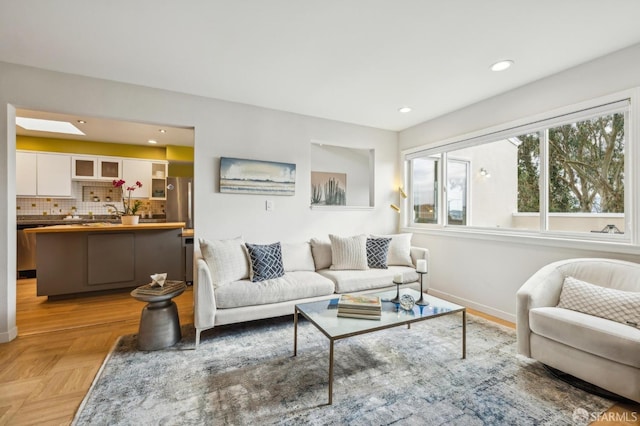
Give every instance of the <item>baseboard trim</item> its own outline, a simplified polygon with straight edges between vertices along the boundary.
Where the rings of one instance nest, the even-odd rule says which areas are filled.
[[[0,333],[0,343],[7,343],[13,340],[17,337],[18,333],[18,331],[17,327],[12,327],[9,331]]]
[[[510,322],[514,324],[516,323],[516,316],[507,312],[493,308],[489,306],[475,302],[471,300],[463,298],[444,292],[429,287],[428,293],[440,298],[447,300],[484,313]]]

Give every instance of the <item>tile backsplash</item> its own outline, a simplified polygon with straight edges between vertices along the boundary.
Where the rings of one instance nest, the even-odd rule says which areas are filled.
[[[119,191],[113,188],[111,182],[94,182],[72,181],[72,198],[26,198],[20,197],[16,198],[17,215],[65,215],[72,214],[75,206],[77,215],[106,215],[110,213],[108,207],[104,207],[105,203],[117,204],[121,202],[121,195]],[[165,200],[144,200],[143,205],[139,211],[140,214],[149,212],[155,215],[165,214]],[[92,201],[95,199],[100,201]]]

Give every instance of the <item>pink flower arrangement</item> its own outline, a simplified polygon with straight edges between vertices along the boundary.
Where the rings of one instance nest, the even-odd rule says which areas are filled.
[[[141,188],[143,184],[139,181],[136,181],[134,185],[130,186],[125,186],[126,182],[121,179],[119,180],[113,180],[113,187],[120,188],[122,192],[122,197],[123,209],[122,213],[116,210],[118,214],[123,215],[136,215],[137,212],[143,203],[139,200],[134,200],[132,203],[131,197],[131,193],[137,188]],[[125,197],[125,190],[127,191],[127,195]]]

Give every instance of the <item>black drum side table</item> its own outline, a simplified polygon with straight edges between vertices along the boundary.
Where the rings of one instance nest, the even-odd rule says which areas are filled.
[[[142,350],[151,351],[165,348],[173,345],[181,339],[181,332],[177,306],[171,299],[178,296],[184,292],[186,286],[183,281],[167,281],[162,288],[157,287],[153,289],[149,284],[136,288],[130,293],[133,297],[142,302],[148,302],[142,311],[139,328],[138,339],[138,348]]]

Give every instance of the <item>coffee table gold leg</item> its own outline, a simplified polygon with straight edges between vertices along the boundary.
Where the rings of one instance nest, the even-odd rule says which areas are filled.
[[[329,389],[328,401],[328,405],[332,405],[333,382],[333,371],[334,349],[334,341],[330,339],[330,345],[329,368],[329,385],[328,389]]]
[[[462,359],[466,359],[466,309],[462,311]]]
[[[296,356],[297,354],[297,333],[298,317],[298,313],[297,309],[295,309],[294,314],[294,352],[293,356]]]

